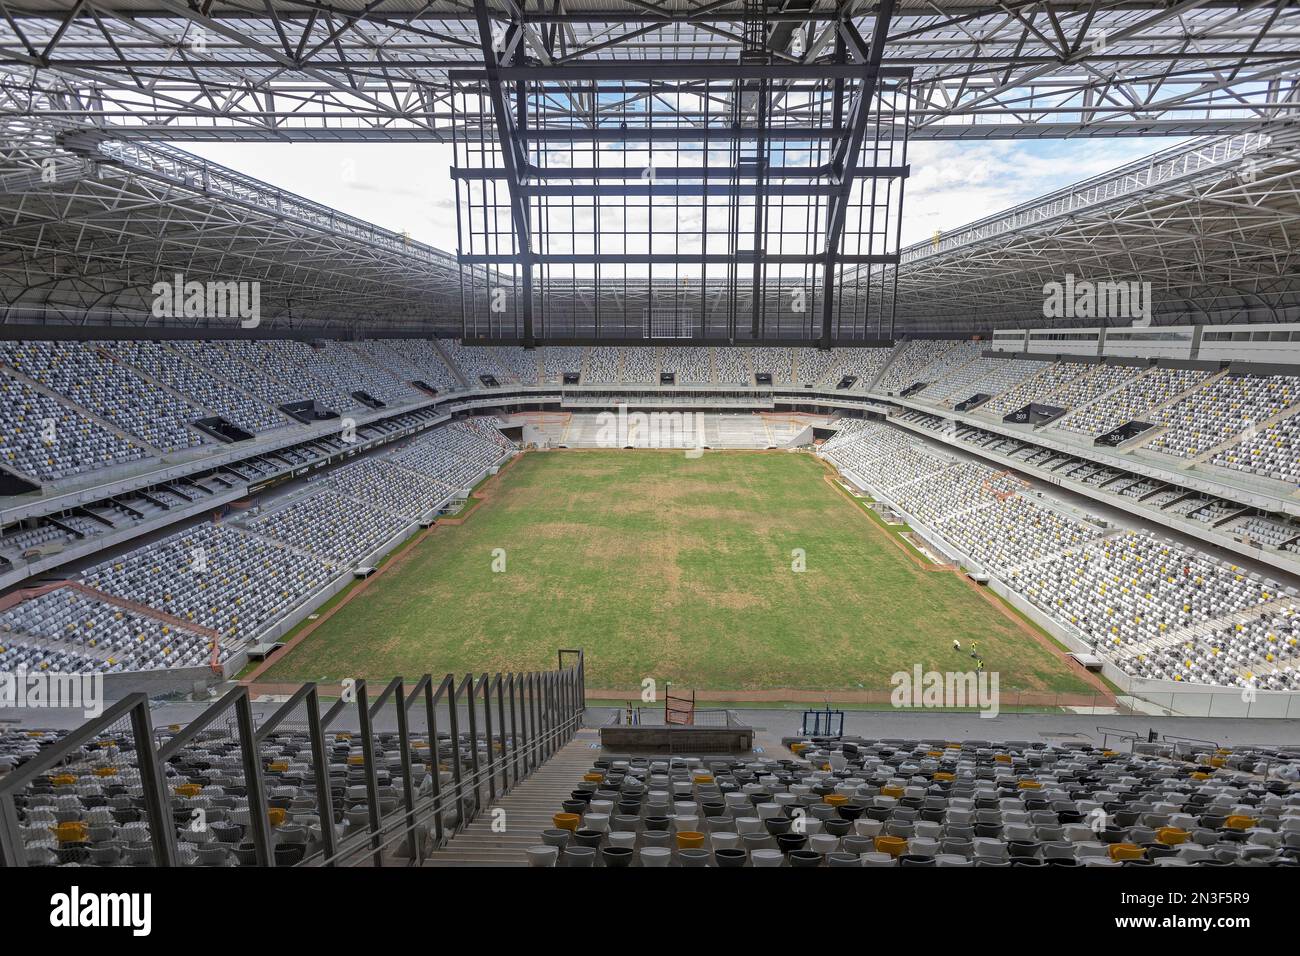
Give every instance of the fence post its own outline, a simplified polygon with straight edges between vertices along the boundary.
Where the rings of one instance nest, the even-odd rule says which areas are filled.
[[[521,777],[520,770],[520,730],[518,724],[518,704],[515,691],[515,675],[512,671],[508,676],[508,682],[509,688],[507,694],[510,701],[510,722],[512,746],[511,757],[514,782],[517,785]]]
[[[573,731],[573,719],[577,712],[576,675],[576,668],[570,668],[566,675],[565,679],[567,687],[567,707],[566,720],[569,723],[571,735]]]
[[[539,680],[537,672],[531,672],[529,676],[529,684],[528,705],[532,715],[532,745],[533,753],[532,766],[534,770],[542,763],[541,710],[539,695]]]
[[[491,701],[491,683],[488,676],[485,672],[480,681],[483,693],[484,725],[484,734],[486,753],[486,779],[489,803],[495,802],[496,796],[495,767],[495,755],[493,749],[493,727]]]
[[[454,674],[448,674],[447,678],[450,683],[450,696],[448,700],[449,720],[449,731],[451,742],[453,778],[457,810],[458,828],[463,828],[462,806],[464,801],[462,768],[459,748],[460,744],[458,701],[459,691]]]
[[[553,674],[549,673],[543,674],[543,698],[544,728],[544,754],[546,759],[550,758],[554,749],[555,712],[554,707],[554,699],[555,691]]]
[[[476,690],[472,674],[467,674],[462,686],[466,686],[467,690],[466,699],[469,728],[469,733],[471,761],[471,776],[473,783],[474,813],[477,814],[481,807],[481,799],[479,773],[479,761],[477,743]]]
[[[522,769],[524,775],[529,775],[532,767],[531,752],[533,736],[530,726],[530,699],[528,687],[529,675],[525,673],[519,676],[518,697],[518,705],[520,709],[520,727],[524,745],[521,749]]]
[[[140,775],[146,815],[150,826],[155,865],[162,867],[176,866],[177,860],[176,835],[170,800],[165,788],[158,763],[153,731],[147,702],[142,700],[131,707],[130,720],[136,745],[137,765]]]
[[[416,823],[414,809],[414,793],[412,781],[412,768],[411,753],[405,697],[403,684],[399,683],[394,691],[396,706],[399,751],[403,775],[403,797],[406,809],[406,819],[407,841],[409,858],[413,863],[417,858],[417,844]]]
[[[434,814],[435,838],[440,845],[443,838],[444,828],[441,799],[440,762],[436,709],[436,696],[431,675],[425,690],[426,719],[428,728],[432,778],[431,792],[435,809]]]
[[[362,737],[362,757],[365,776],[374,866],[379,867],[383,865],[379,833],[381,826],[377,776],[366,683],[363,679],[356,684],[359,731]]]
[[[25,845],[22,838],[13,793],[0,793],[0,868],[12,868],[26,865]]]
[[[241,688],[241,692],[234,702],[244,768],[252,838],[258,863],[262,866],[274,866],[269,815],[262,775],[261,761],[247,688]]]
[[[496,679],[498,718],[498,722],[501,751],[501,763],[502,793],[508,792],[510,785],[510,760],[507,749],[507,742],[505,715],[505,685],[502,675],[498,672]],[[514,743],[512,736],[511,747]]]
[[[324,744],[324,732],[321,724],[317,691],[315,685],[311,685],[304,700],[306,710],[310,745],[313,757],[315,782],[318,795],[318,808],[321,820],[321,833],[324,857],[330,867],[335,866],[336,836],[328,758]]]

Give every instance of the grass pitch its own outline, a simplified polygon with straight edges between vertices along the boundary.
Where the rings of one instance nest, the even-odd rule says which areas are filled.
[[[987,667],[1000,673],[1001,688],[1072,693],[1092,690],[1013,618],[955,574],[920,568],[860,507],[822,479],[827,471],[813,456],[780,452],[710,453],[695,461],[670,451],[583,450],[530,453],[502,473],[464,524],[438,528],[260,677],[265,681],[411,678],[426,673],[553,668],[557,647],[582,647],[587,652],[587,689],[635,691],[646,676],[687,688],[770,695],[777,691],[888,691],[890,674],[921,664],[925,670],[967,670],[972,661],[952,649],[951,640],[977,641]],[[792,571],[795,548],[806,554],[806,571]],[[495,549],[505,551],[505,572],[493,572]]]

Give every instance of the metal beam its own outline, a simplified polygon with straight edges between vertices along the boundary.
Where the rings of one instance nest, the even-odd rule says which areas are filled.
[[[851,49],[862,65],[862,73],[850,120],[851,132],[844,140],[835,162],[840,181],[838,194],[831,197],[823,263],[821,348],[830,348],[833,340],[833,321],[835,304],[836,274],[848,206],[856,179],[845,172],[855,168],[871,111],[880,64],[894,7],[894,0],[880,0],[873,29],[871,47],[867,48],[854,27],[847,21],[841,23],[837,52],[842,58]]]
[[[523,341],[527,348],[533,345],[533,312],[532,273],[534,264],[529,217],[528,201],[522,190],[519,168],[526,156],[514,131],[514,124],[504,90],[485,0],[473,0],[478,25],[501,157],[506,176],[510,199],[511,214],[518,254],[516,261],[522,271],[522,301]]]

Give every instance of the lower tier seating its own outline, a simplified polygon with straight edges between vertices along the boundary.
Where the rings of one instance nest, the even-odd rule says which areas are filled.
[[[1166,746],[1149,753],[1121,753],[1085,745],[1059,746],[1023,741],[789,740],[792,759],[736,760],[698,757],[597,759],[528,853],[529,864],[540,867],[861,867],[1300,866],[1300,752],[1257,748],[1179,753]]]

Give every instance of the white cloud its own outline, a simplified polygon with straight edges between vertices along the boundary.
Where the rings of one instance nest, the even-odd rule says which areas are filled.
[[[337,210],[397,232],[409,232],[412,238],[452,252],[456,245],[455,192],[448,173],[452,160],[450,144],[402,143],[178,143],[181,148]]]
[[[1174,144],[1174,139],[1101,139],[1048,142],[995,141],[978,143],[918,142],[909,145],[909,161],[912,172],[907,184],[904,208],[903,244],[929,239],[937,231],[948,231],[1108,170]]]
[[[337,144],[333,143],[213,144],[179,144],[183,148],[300,195],[389,229],[409,232],[412,238],[454,252],[456,245],[455,191],[448,172],[453,157],[450,145],[418,143]],[[907,184],[902,235],[904,244],[929,239],[936,230],[947,231],[1171,145],[1173,140],[1118,139],[1114,140],[947,142],[914,142],[908,147],[912,174]]]

